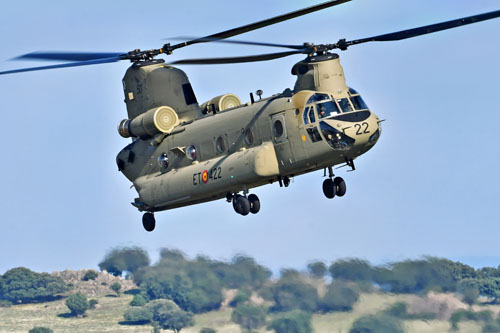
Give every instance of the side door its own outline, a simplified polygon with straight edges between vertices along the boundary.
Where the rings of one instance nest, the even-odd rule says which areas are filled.
[[[282,113],[275,114],[271,116],[271,130],[273,143],[275,148],[280,168],[280,171],[286,171],[291,168],[295,161],[288,137],[288,136],[285,118],[285,112],[280,112]]]

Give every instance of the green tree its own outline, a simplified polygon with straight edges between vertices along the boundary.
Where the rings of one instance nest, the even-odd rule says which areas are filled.
[[[110,287],[117,295],[118,296],[120,296],[121,284],[118,282],[114,282]]]
[[[98,272],[94,270],[88,270],[82,278],[83,281],[95,280],[98,276]]]
[[[243,290],[239,290],[237,294],[234,297],[229,304],[229,306],[234,307],[239,306],[237,305],[242,304],[249,301],[250,299],[251,294],[251,290],[245,289],[241,289]]]
[[[105,270],[112,274],[116,276],[121,276],[123,272],[127,272],[132,274],[136,273],[139,269],[148,266],[150,263],[150,259],[147,253],[144,249],[137,247],[126,247],[124,248],[117,248],[113,249],[107,253],[104,259],[99,263],[99,267],[101,270]]]
[[[53,333],[54,331],[52,329],[44,327],[35,327],[31,329],[30,328],[29,333]]]
[[[147,301],[144,296],[140,294],[135,294],[133,298],[129,305],[135,307],[139,307],[144,306],[147,302]]]
[[[89,303],[86,296],[80,293],[76,293],[71,295],[67,298],[65,303],[71,312],[72,315],[77,316],[81,316],[85,314],[86,310],[90,309],[89,308]]]
[[[153,313],[150,309],[142,307],[132,307],[130,308],[129,308],[125,311],[124,316],[125,320],[129,322],[137,325],[141,325],[150,323],[153,319]]]
[[[95,309],[97,304],[98,304],[98,300],[94,299],[90,299],[89,302],[89,309]]]
[[[299,277],[295,278],[281,278],[271,289],[272,294],[275,305],[272,309],[274,311],[289,311],[295,309],[300,309],[308,312],[312,312],[316,310],[318,303],[318,294],[316,288],[305,282]]]
[[[329,271],[333,279],[342,279],[352,281],[371,281],[373,278],[373,268],[368,261],[359,259],[345,259],[341,260],[338,260],[329,267]]]
[[[311,323],[311,314],[309,313],[298,310],[295,310],[290,312],[286,312],[278,316],[272,321],[268,327],[268,329],[273,330],[277,333],[312,333],[313,331]]]
[[[169,329],[175,332],[180,332],[182,328],[188,327],[194,325],[193,314],[189,312],[186,312],[180,309],[173,301],[164,299],[160,299],[152,301],[146,304],[145,308],[149,310],[153,313],[153,321],[157,323],[164,329]]]
[[[200,333],[216,333],[216,330],[211,328],[202,328],[200,331]]]
[[[319,302],[319,307],[322,312],[339,311],[351,311],[354,304],[358,301],[359,297],[359,292],[356,287],[340,280],[339,282],[334,280],[328,287],[327,293],[325,295]]]
[[[24,303],[48,301],[56,299],[58,295],[67,291],[70,289],[66,283],[60,278],[46,273],[37,273],[23,267],[18,267],[8,271],[0,277],[0,300],[5,300],[14,303]]]
[[[354,323],[352,327],[348,333],[404,333],[404,329],[402,327],[401,321],[396,318],[384,315],[369,315],[358,318]]]
[[[241,304],[234,309],[231,316],[231,320],[236,323],[240,325],[241,328],[250,332],[261,327],[265,325],[266,319],[266,309],[261,306],[256,306],[249,304]]]
[[[318,261],[316,262],[312,262],[307,265],[307,268],[310,275],[315,278],[323,278],[326,274],[328,270],[326,264],[322,262]]]

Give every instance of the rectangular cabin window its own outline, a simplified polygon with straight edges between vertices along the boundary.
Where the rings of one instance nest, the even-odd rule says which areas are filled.
[[[308,128],[307,131],[313,143],[314,142],[322,141],[321,135],[320,134],[317,128],[318,127],[313,127],[315,128]]]
[[[309,124],[308,114],[309,108],[310,107],[306,107],[303,113],[303,118],[304,124]]]
[[[182,87],[185,99],[187,105],[191,105],[192,104],[197,103],[197,100],[191,85],[190,83],[186,83],[188,84],[183,84]]]
[[[351,96],[351,100],[353,104],[355,109],[358,110],[368,109],[367,105],[366,104],[363,100],[360,95],[356,95],[358,96]]]
[[[353,109],[349,101],[349,99],[345,98],[341,98],[343,99],[338,99],[337,101],[339,105],[343,112],[348,112],[353,111]]]

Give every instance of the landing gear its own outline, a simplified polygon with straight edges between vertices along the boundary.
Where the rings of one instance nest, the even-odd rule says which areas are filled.
[[[341,197],[345,195],[346,193],[346,184],[342,177],[334,177],[333,171],[331,167],[328,168],[329,172],[329,178],[324,181],[323,184],[323,192],[326,197],[330,199],[334,198],[336,196]],[[326,175],[326,169],[325,171],[325,177]]]
[[[227,194],[228,202],[232,201],[233,207],[236,212],[244,216],[248,215],[249,213],[256,214],[260,211],[260,201],[257,195],[251,193],[248,197],[239,194],[235,194],[231,196],[231,199]]]
[[[329,178],[330,179],[326,179],[323,183],[323,192],[325,196],[329,199],[331,199],[335,197],[336,193],[336,187],[333,181]]]
[[[342,177],[335,177],[333,181],[336,188],[336,195],[340,197],[344,196],[346,192],[346,184]]]
[[[154,230],[155,228],[155,218],[153,214],[154,213],[148,212],[144,214],[142,219],[143,225],[146,231],[150,232]]]

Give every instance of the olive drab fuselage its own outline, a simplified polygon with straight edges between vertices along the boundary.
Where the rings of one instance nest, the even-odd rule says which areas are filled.
[[[343,71],[337,54],[326,54],[306,59],[294,65],[291,73],[298,76],[294,89],[239,106],[238,97],[232,97],[229,109],[206,102],[201,109],[186,76],[181,70],[159,62],[131,66],[123,80],[129,119],[120,124],[120,134],[132,137],[133,142],[123,149],[117,156],[118,169],[132,182],[139,195],[132,204],[140,210],[152,212],[175,208],[218,199],[259,186],[320,169],[350,162],[370,149],[377,142],[381,131],[379,118],[369,110],[357,92],[346,85]],[[175,110],[175,115],[154,113],[162,106]]]

